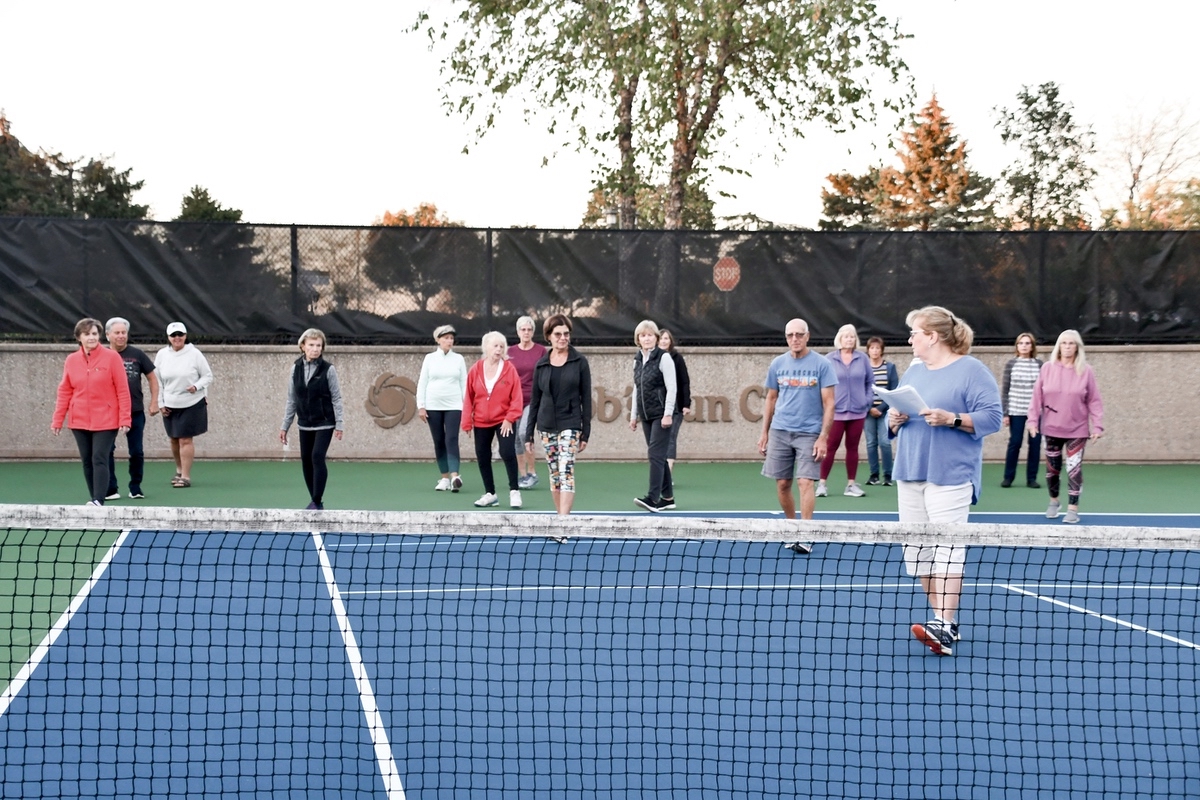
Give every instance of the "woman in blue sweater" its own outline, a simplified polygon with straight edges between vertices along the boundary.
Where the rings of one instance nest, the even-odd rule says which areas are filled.
[[[993,375],[980,361],[968,355],[973,339],[972,328],[943,307],[931,306],[909,312],[910,339],[915,360],[899,383],[917,390],[926,407],[913,419],[893,407],[889,412],[889,428],[898,441],[893,475],[897,479],[899,519],[903,522],[938,522],[965,523],[981,492],[983,438],[1000,430],[1002,411],[999,389]],[[914,636],[938,655],[951,655],[954,642],[961,638],[956,615],[962,591],[966,547],[941,544],[908,544],[903,548],[908,573],[920,579],[935,617],[928,622],[910,626]]]

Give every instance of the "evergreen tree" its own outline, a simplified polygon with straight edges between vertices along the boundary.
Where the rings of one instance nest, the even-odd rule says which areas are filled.
[[[180,213],[173,221],[237,222],[242,222],[242,211],[238,209],[226,208],[216,201],[204,187],[197,185],[191,188],[191,192],[182,199]]]

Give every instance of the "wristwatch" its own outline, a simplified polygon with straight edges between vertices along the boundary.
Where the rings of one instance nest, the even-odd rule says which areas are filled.
[[[962,418],[960,413],[956,413],[954,418],[953,425],[954,428],[960,428],[962,425]]]

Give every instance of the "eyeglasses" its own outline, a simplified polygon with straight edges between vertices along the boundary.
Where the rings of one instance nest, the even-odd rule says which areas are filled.
[[[921,335],[928,335],[928,332],[923,330],[910,330],[909,338],[911,339]]]
[[[168,334],[169,338],[173,338],[182,337],[186,336],[186,334],[182,332],[176,332]]]
[[[556,338],[570,338],[570,332],[568,331],[558,332],[560,331],[555,331],[551,333],[551,337]]]
[[[808,330],[803,332],[789,332],[785,334],[785,338],[801,338],[808,335]]]

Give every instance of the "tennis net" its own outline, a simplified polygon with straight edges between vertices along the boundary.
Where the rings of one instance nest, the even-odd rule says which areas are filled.
[[[1193,529],[979,524],[953,526],[732,517],[542,515],[1,506],[0,624],[8,635],[7,688],[0,702],[0,797],[163,796],[521,797],[1192,797],[1200,795],[1200,618],[1200,532]],[[903,568],[903,542],[968,546],[954,654],[938,657],[909,631],[931,615],[924,590]],[[800,536],[814,545],[810,556],[782,548]]]

